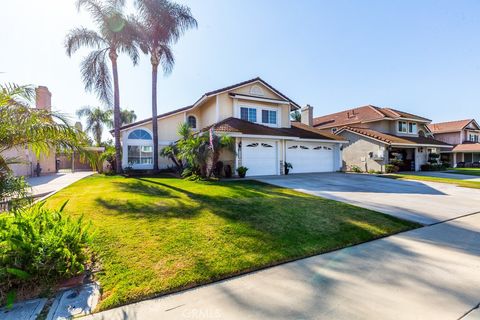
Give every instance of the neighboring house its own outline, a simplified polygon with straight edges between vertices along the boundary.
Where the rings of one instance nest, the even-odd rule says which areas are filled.
[[[31,176],[35,175],[35,171],[38,163],[40,166],[42,175],[54,173],[56,172],[56,158],[55,150],[52,148],[48,154],[41,153],[39,157],[26,146],[19,147],[8,150],[2,153],[2,155],[8,158],[16,158],[20,163],[10,165],[14,175],[19,176]],[[47,87],[43,86],[40,86],[35,89],[36,97],[36,108],[38,109],[51,110],[51,94]]]
[[[302,113],[305,124],[290,121],[290,111],[301,109],[299,105],[261,79],[256,78],[244,82],[206,93],[193,104],[158,116],[159,149],[179,140],[177,130],[181,123],[188,123],[195,132],[205,131],[213,127],[216,134],[225,134],[235,138],[235,152],[222,152],[220,159],[225,165],[230,165],[234,170],[240,166],[248,167],[247,175],[251,176],[283,174],[285,161],[293,165],[292,173],[309,172],[329,172],[341,170],[341,146],[344,141],[339,137],[328,132],[323,133],[309,126],[312,122],[312,107],[305,108]],[[137,169],[152,169],[153,164],[152,118],[140,121],[121,127],[121,139],[123,147],[122,166]],[[168,159],[159,157],[159,167],[164,168],[173,165]]]
[[[454,146],[452,150],[442,152],[442,158],[453,166],[457,166],[458,163],[463,163],[467,166],[480,162],[480,128],[478,123],[473,119],[447,122],[431,124],[428,126],[435,136],[436,139],[443,141]]]
[[[403,165],[400,169],[404,171],[419,171],[421,165],[427,163],[429,153],[439,153],[442,148],[452,148],[449,144],[433,138],[428,126],[431,120],[419,116],[389,108],[384,108],[368,105],[316,118],[313,122],[314,128],[329,130],[350,142],[343,149],[344,168],[349,169],[353,166],[358,166],[364,171],[372,170],[384,172],[385,166],[393,160],[401,160]]]

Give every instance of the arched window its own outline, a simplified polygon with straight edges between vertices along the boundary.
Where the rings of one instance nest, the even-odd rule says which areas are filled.
[[[150,133],[149,134],[146,130],[140,129],[138,129],[133,131],[128,135],[128,139],[133,140],[152,140],[152,137]]]
[[[194,129],[198,126],[196,124],[196,120],[195,116],[190,115],[189,117],[188,115],[187,121],[188,125],[192,128]]]

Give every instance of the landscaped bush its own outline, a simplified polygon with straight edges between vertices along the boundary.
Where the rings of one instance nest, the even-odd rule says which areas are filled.
[[[360,167],[355,165],[351,165],[350,167],[350,171],[353,172],[358,173],[362,173],[362,171]]]
[[[441,163],[443,164],[435,163],[427,163],[422,165],[421,166],[421,171],[444,171],[448,169],[449,168],[449,164],[447,163]]]
[[[395,173],[399,172],[400,169],[399,166],[392,164],[388,164],[386,165],[385,166],[385,172],[388,173]]]
[[[58,210],[46,209],[42,203],[33,206],[4,213],[0,215],[0,305],[4,300],[8,293],[20,288],[37,287],[44,285],[52,284],[57,280],[70,277],[82,273],[89,258],[88,249],[91,239],[89,232],[89,225],[84,223],[82,218],[74,219],[64,216],[62,212],[64,205]]]

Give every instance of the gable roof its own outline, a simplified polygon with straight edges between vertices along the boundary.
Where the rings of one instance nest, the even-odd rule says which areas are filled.
[[[307,126],[297,122],[292,122],[292,128],[276,128],[254,123],[237,118],[230,117],[204,129],[202,131],[207,131],[212,127],[217,131],[221,132],[245,134],[246,135],[260,135],[284,137],[291,137],[305,139],[330,140],[333,142],[340,142],[345,140],[342,137]]]
[[[464,130],[469,124],[473,122],[477,127],[478,128],[479,127],[475,120],[473,119],[464,119],[466,120],[461,120],[445,122],[431,124],[427,126],[434,134],[437,133],[441,133],[458,132]]]
[[[240,87],[257,82],[261,83],[269,89],[292,104],[293,109],[296,110],[302,108],[298,104],[276,89],[259,77],[257,77],[252,79],[248,80],[212,91],[204,93],[194,104],[164,113],[157,116],[157,120],[158,119],[193,109],[206,99],[221,93]],[[139,125],[152,121],[152,117],[122,126],[119,130],[122,130]],[[109,131],[113,133],[113,130]],[[268,99],[271,100],[276,100],[274,99]]]
[[[383,108],[370,105],[365,105],[357,108],[346,110],[328,115],[317,117],[313,119],[313,126],[320,128],[327,128],[338,127],[360,123],[385,120],[410,119],[425,122],[431,122],[431,120],[420,116],[390,108]]]
[[[426,137],[420,137],[412,136],[414,137],[404,136],[399,136],[391,134],[387,134],[370,129],[351,127],[345,127],[336,132],[339,134],[344,131],[348,131],[357,134],[361,135],[392,145],[424,145],[444,147],[453,147],[446,143],[432,138]]]

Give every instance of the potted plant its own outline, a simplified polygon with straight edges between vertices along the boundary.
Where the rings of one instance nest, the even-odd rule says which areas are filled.
[[[241,166],[236,169],[238,170],[236,170],[240,178],[245,178],[246,174],[246,173],[248,170],[248,168],[243,166]]]
[[[285,175],[288,175],[291,168],[292,170],[293,168],[293,167],[291,163],[287,162],[285,162],[284,167]]]

